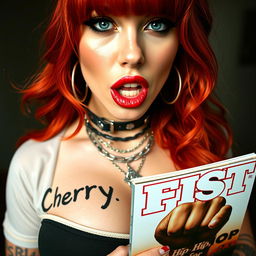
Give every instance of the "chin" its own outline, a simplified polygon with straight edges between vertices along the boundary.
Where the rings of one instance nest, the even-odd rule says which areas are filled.
[[[115,119],[117,121],[127,121],[136,120],[143,116],[147,111],[149,108],[150,107],[146,107],[140,106],[141,107],[133,108],[128,108],[118,107],[118,109],[117,111],[113,111],[112,115]]]
[[[123,122],[121,121],[129,121],[136,120],[143,116],[146,113],[150,106],[146,101],[144,103],[137,107],[129,108],[123,107],[119,105],[112,101],[107,103],[108,104],[103,104],[101,101],[101,104],[95,104],[95,102],[91,101],[88,107],[89,109],[97,115],[101,117],[111,120]]]

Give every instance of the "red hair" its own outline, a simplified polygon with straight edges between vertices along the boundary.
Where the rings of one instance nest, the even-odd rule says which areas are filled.
[[[78,126],[73,136],[81,129],[84,123],[85,110],[82,104],[76,100],[72,94],[70,83],[70,76],[71,70],[78,57],[77,51],[80,38],[80,29],[83,22],[90,17],[93,10],[100,14],[109,14],[116,15],[131,14],[138,15],[146,13],[154,15],[163,14],[167,15],[177,24],[180,46],[174,64],[180,72],[183,81],[181,94],[177,102],[173,105],[165,105],[159,96],[153,104],[152,125],[156,141],[161,147],[169,150],[171,157],[175,164],[181,168],[185,168],[220,160],[224,158],[231,144],[231,133],[228,125],[224,117],[225,110],[213,94],[217,76],[217,67],[216,60],[208,41],[208,36],[210,32],[212,21],[206,0],[68,0],[57,1],[56,7],[45,35],[46,47],[46,52],[44,56],[45,66],[27,89],[23,90],[23,104],[36,102],[40,103],[35,113],[35,117],[46,124],[44,129],[32,132],[22,138],[21,142],[31,138],[40,141],[50,139],[75,120],[79,120]],[[172,88],[168,81],[172,79],[172,74],[167,81],[165,86]]]

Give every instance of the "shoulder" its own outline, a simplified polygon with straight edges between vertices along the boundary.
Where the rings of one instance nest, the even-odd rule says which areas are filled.
[[[51,139],[43,142],[29,140],[22,144],[15,153],[11,162],[8,174],[6,190],[6,204],[7,208],[4,223],[5,237],[11,242],[22,247],[26,247],[30,248],[37,247],[37,241],[38,231],[40,226],[41,200],[46,188],[49,186],[55,168],[58,151],[64,131]]]
[[[33,160],[32,156],[43,157],[53,153],[57,150],[59,144],[63,136],[63,132],[60,133],[47,141],[39,141],[33,140],[31,139],[25,142],[19,147],[15,153],[14,158],[22,159],[24,158],[28,158],[31,160]]]
[[[54,162],[57,156],[60,142],[63,136],[63,132],[50,139],[42,142],[33,140],[29,140],[25,142],[18,148],[13,157],[10,166],[9,171],[9,175],[22,176],[29,176],[39,174],[40,170],[43,170],[45,166],[50,164]]]

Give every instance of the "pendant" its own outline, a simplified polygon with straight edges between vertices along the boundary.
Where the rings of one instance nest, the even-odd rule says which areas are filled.
[[[127,174],[126,172],[124,180],[130,187],[131,182],[130,184],[131,179],[139,177],[140,177],[142,176],[131,167],[128,165],[127,164],[128,169]]]

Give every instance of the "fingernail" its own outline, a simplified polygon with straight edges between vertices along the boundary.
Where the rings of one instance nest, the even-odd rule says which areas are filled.
[[[170,250],[169,246],[164,246],[160,248],[159,251],[160,255],[164,255],[170,251]]]
[[[217,220],[215,219],[211,220],[211,221],[208,226],[210,228],[215,228],[217,224]]]

